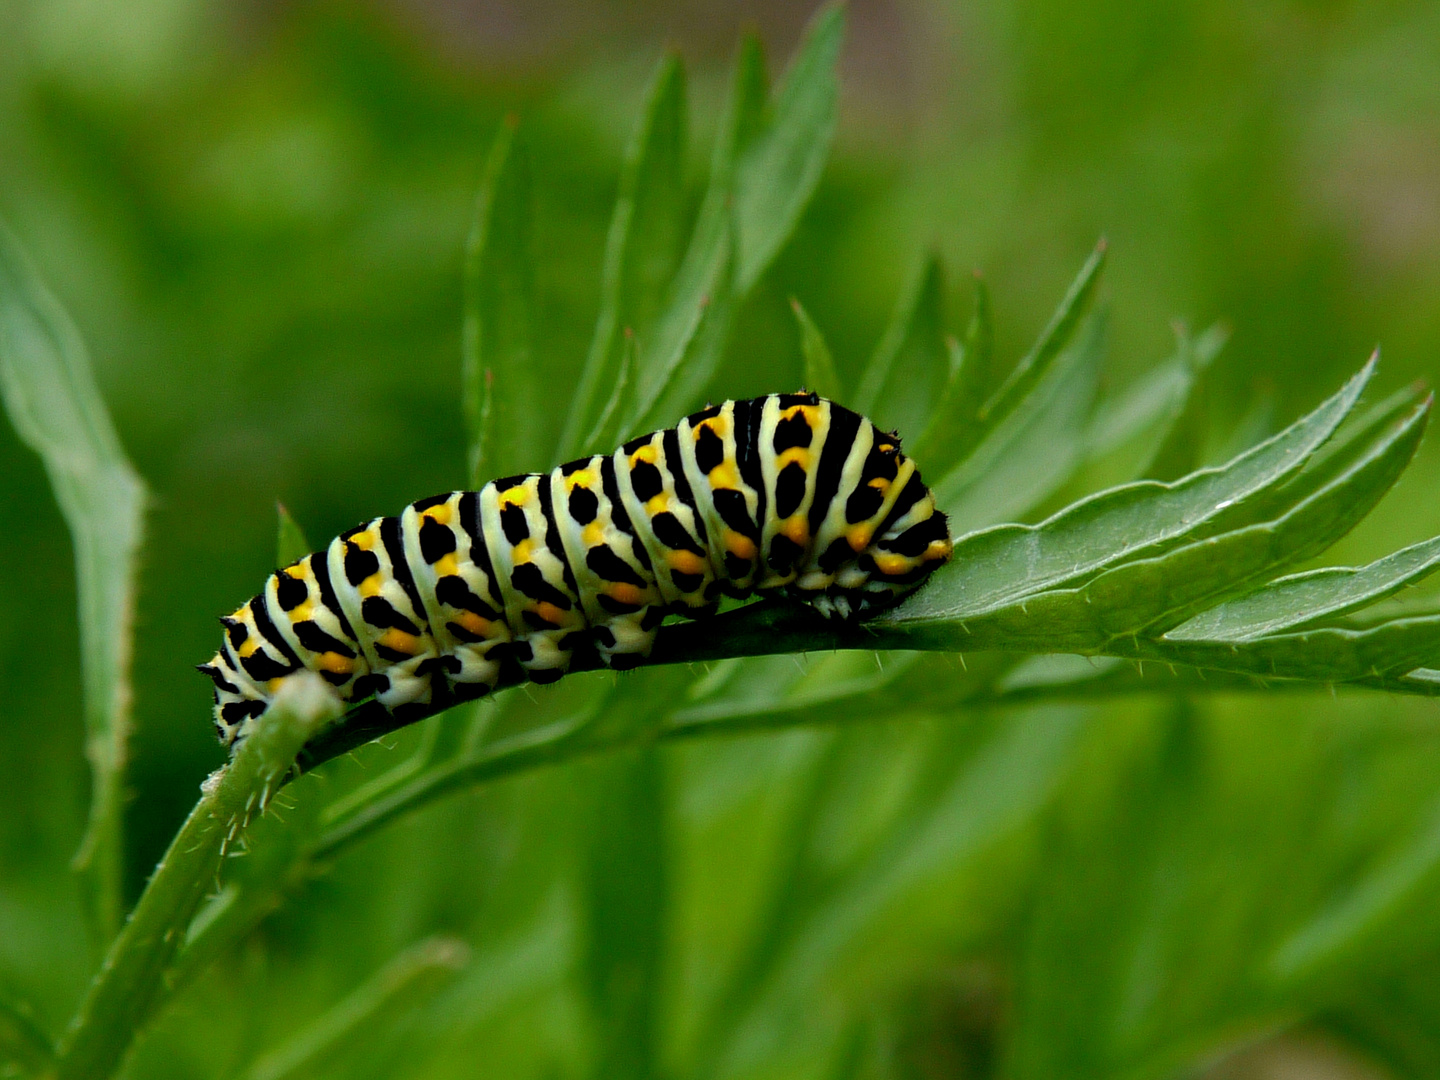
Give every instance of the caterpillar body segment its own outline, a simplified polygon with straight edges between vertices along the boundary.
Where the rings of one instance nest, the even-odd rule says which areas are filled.
[[[227,629],[218,654],[200,669],[215,682],[215,721],[222,743],[233,744],[265,709],[284,678],[304,668],[319,672],[347,702],[373,697],[393,713],[426,713],[491,691],[509,664],[537,683],[563,676],[577,647],[587,643],[614,669],[634,667],[650,652],[659,625],[668,613],[699,617],[715,610],[722,595],[788,594],[832,618],[859,619],[889,606],[922,584],[952,554],[948,523],[894,434],[883,433],[858,414],[810,393],[723,402],[616,449],[537,473],[494,480],[477,492],[453,492],[417,501],[395,517],[378,518],[345,532],[320,551],[272,574],[261,593],[222,621]]]

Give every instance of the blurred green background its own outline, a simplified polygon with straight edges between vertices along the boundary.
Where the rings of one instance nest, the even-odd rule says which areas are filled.
[[[654,1052],[608,1064],[582,982],[587,829],[607,800],[603,765],[559,767],[433,806],[356,848],[181,1000],[131,1064],[136,1077],[228,1077],[419,936],[453,932],[475,952],[453,988],[365,1051],[330,1063],[336,1075],[1153,1076],[1440,1076],[1440,705],[1403,699],[1287,695],[1102,704],[698,742],[660,754],[662,907],[634,915],[657,925],[665,975]],[[739,30],[757,25],[778,72],[811,12],[811,3],[172,0],[0,0],[0,206],[84,331],[122,439],[155,494],[141,579],[129,855],[133,895],[222,753],[210,734],[207,684],[190,669],[214,648],[217,615],[251,593],[272,565],[277,496],[315,540],[464,480],[464,435],[458,394],[462,247],[487,147],[502,116],[515,112],[534,168],[542,365],[559,421],[598,309],[600,262],[622,151],[663,48],[683,55],[691,78],[695,198]],[[796,235],[745,307],[715,393],[739,396],[793,387],[802,377],[791,295],[821,324],[850,385],[927,250],[948,263],[952,324],[969,313],[969,269],[983,270],[996,299],[1000,356],[1023,352],[1099,234],[1109,237],[1110,383],[1122,386],[1171,350],[1173,319],[1234,329],[1205,387],[1214,448],[1310,406],[1383,344],[1382,389],[1440,374],[1440,3],[859,1],[850,5],[837,147]],[[0,704],[0,980],[56,1029],[70,1011],[92,963],[68,862],[86,814],[70,543],[37,459],[0,423],[0,667],[10,691]],[[1339,556],[1361,559],[1440,532],[1439,457],[1431,449]],[[1365,914],[1308,978],[1274,989],[1301,914],[1322,928],[1359,904]],[[765,968],[744,1002],[715,1003],[741,956]],[[766,924],[776,882],[809,896]]]

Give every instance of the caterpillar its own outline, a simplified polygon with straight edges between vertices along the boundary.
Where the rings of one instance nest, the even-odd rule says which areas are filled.
[[[348,702],[373,697],[400,720],[488,693],[509,664],[539,684],[563,676],[575,649],[587,642],[611,669],[633,668],[648,654],[665,615],[703,616],[715,611],[722,596],[791,594],[828,618],[861,620],[912,592],[952,554],[948,522],[894,433],[881,432],[867,418],[810,392],[725,402],[696,412],[674,427],[635,438],[611,454],[586,457],[545,472],[493,480],[478,491],[457,491],[418,500],[400,514],[359,524],[319,551],[271,574],[262,592],[226,618],[220,651],[198,669],[214,681],[215,726],[222,743],[232,746],[265,710],[284,678],[304,668],[318,672]]]

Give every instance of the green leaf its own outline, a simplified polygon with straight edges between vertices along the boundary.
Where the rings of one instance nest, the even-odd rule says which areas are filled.
[[[1030,595],[980,616],[952,615],[967,627],[966,634],[997,633],[1017,645],[1043,639],[1047,644],[1024,650],[1094,653],[1125,649],[1120,639],[1161,633],[1242,589],[1254,586],[1330,546],[1353,527],[1391,487],[1412,457],[1428,419],[1428,402],[1417,407],[1407,420],[1372,446],[1351,468],[1274,519],[1189,543],[1158,556],[1123,562],[1081,586]],[[921,592],[920,602],[934,604],[939,597]]]
[[[313,551],[302,529],[290,514],[284,504],[277,501],[276,506],[278,523],[277,530],[276,566],[281,567],[290,566]]]
[[[1025,517],[1062,486],[1081,461],[1086,427],[1097,388],[1104,347],[1105,322],[1097,314],[1080,337],[1051,366],[1023,403],[1008,413],[965,458],[961,465],[933,485],[937,503],[951,518],[952,533],[960,535],[1001,522]]]
[[[619,430],[624,437],[671,423],[675,416],[687,411],[713,378],[726,343],[736,298],[734,279],[734,188],[736,161],[759,136],[764,126],[768,87],[763,51],[756,36],[747,34],[742,43],[712,155],[711,174],[684,259],[674,281],[669,303],[649,342],[647,367],[638,380],[634,401]]]
[[[952,378],[952,358],[945,339],[943,300],[945,286],[943,269],[937,256],[930,255],[901,299],[891,322],[865,371],[854,399],[855,410],[870,417],[883,430],[919,432],[925,429]]]
[[[540,469],[550,464],[532,341],[535,305],[531,246],[531,201],[529,171],[524,151],[516,136],[517,121],[512,115],[501,124],[488,157],[466,248],[462,381],[462,397],[469,438],[469,484],[477,489],[487,478]]]
[[[737,301],[730,282],[733,251],[728,218],[716,218],[712,235],[698,237],[676,279],[675,298],[641,357],[644,367],[637,373],[635,401],[621,430],[621,439],[671,423],[676,415],[686,412],[717,370]]]
[[[791,232],[823,169],[834,125],[835,65],[844,21],[838,9],[827,9],[817,16],[769,116],[764,115],[765,66],[758,45],[747,38],[739,59],[712,166],[710,184],[667,305],[651,333],[640,335],[641,366],[636,375],[634,401],[622,412],[621,438],[661,426],[692,406],[718,370],[735,310]]]
[[[601,306],[592,342],[560,440],[558,458],[565,461],[589,450],[609,448],[587,446],[585,440],[603,411],[627,417],[637,408],[623,399],[645,388],[640,384],[623,396],[616,386],[626,329],[638,334],[643,355],[656,355],[664,349],[650,340],[653,324],[661,318],[665,297],[675,273],[685,209],[684,172],[686,149],[686,109],[684,69],[678,57],[669,54],[662,60],[650,87],[645,113],[627,149],[606,246],[602,280]]]
[[[1440,618],[1430,617],[1391,620],[1361,631],[1329,627],[1263,636],[1246,642],[1156,639],[1143,641],[1129,647],[1132,655],[1202,668],[1251,674],[1263,677],[1306,680],[1321,683],[1368,682],[1373,679],[1404,676],[1416,669],[1440,664]]]
[[[1314,624],[1366,607],[1433,573],[1440,565],[1440,538],[1418,543],[1359,569],[1336,567],[1314,570],[1279,579],[1252,593],[1206,611],[1166,633],[1169,640],[1245,640]]]
[[[791,306],[800,329],[802,351],[805,367],[805,384],[807,388],[832,401],[843,398],[840,380],[829,348],[821,332],[799,301],[792,297]]]
[[[1228,507],[1205,526],[1210,532],[1226,530],[1275,516],[1280,510],[1315,492],[1351,468],[1392,430],[1411,421],[1416,411],[1427,407],[1427,395],[1423,388],[1409,386],[1356,416],[1352,415],[1304,468],[1277,487],[1262,493],[1253,501]]]
[[[948,596],[965,597],[965,610],[976,613],[1011,602],[1027,594],[1083,580],[1120,561],[1145,557],[1199,536],[1208,523],[1228,511],[1245,506],[1294,475],[1333,434],[1353,408],[1374,370],[1370,363],[1332,398],[1279,434],[1222,467],[1203,470],[1172,484],[1140,481],[1086,498],[1038,525],[1002,525],[962,538],[943,577],[906,604],[919,615],[946,607]]]
[[[1150,455],[1150,461],[1143,474],[1146,478],[1164,481],[1178,479],[1203,465],[1202,453],[1206,445],[1209,421],[1203,375],[1229,338],[1229,329],[1224,324],[1214,323],[1197,337],[1191,337],[1186,326],[1177,323],[1178,357],[1190,371],[1189,388],[1186,399],[1178,415],[1173,418],[1163,438]],[[1241,439],[1234,444],[1235,454],[1264,439],[1274,428],[1258,426],[1240,431]],[[1253,420],[1268,423],[1268,412],[1254,414]],[[1232,457],[1234,453],[1218,455],[1220,460]]]
[[[238,746],[230,762],[210,776],[202,786],[202,796],[171,843],[91,985],[58,1051],[58,1080],[90,1080],[111,1075],[120,1065],[138,1030],[147,1022],[162,994],[162,979],[182,942],[192,915],[211,888],[227,845],[239,836],[254,813],[262,813],[293,767],[299,750],[342,712],[338,697],[316,674],[302,672],[285,680],[265,713]]]
[[[418,942],[398,955],[329,1010],[296,1033],[282,1045],[260,1057],[244,1075],[249,1080],[287,1080],[292,1077],[309,1077],[339,1058],[357,1058],[367,1044],[374,1043],[376,1028],[394,1027],[397,1016],[432,997],[469,963],[469,948],[455,938],[437,937]]]
[[[844,11],[839,5],[828,5],[815,16],[775,102],[763,134],[753,142],[736,166],[734,210],[737,254],[735,272],[737,295],[746,295],[788,239],[818,183],[827,161],[838,114],[838,86],[837,65],[844,32]]]
[[[19,437],[40,455],[73,541],[77,583],[86,746],[92,772],[91,808],[86,831],[74,863],[86,882],[85,900],[99,942],[108,941],[118,929],[123,913],[124,790],[131,719],[131,664],[136,565],[143,534],[146,487],[126,458],[94,380],[85,344],[69,315],[40,279],[39,273],[7,226],[0,222],[0,392]]]
[[[980,424],[993,427],[1019,405],[1069,343],[1088,310],[1098,284],[1106,253],[1106,243],[1102,240],[1085,263],[1033,348],[1016,365],[1004,382],[980,409]]]
[[[639,365],[638,354],[638,343],[634,333],[627,329],[623,337],[621,356],[613,388],[600,415],[596,420],[595,427],[584,441],[583,445],[595,448],[611,446],[625,442],[630,432],[621,426],[622,419],[619,413],[630,389],[633,374]]]
[[[1099,403],[1086,436],[1086,463],[1074,482],[1085,491],[1093,491],[1142,477],[1150,477],[1169,468],[1161,460],[1175,455],[1170,445],[1177,440],[1192,448],[1199,441],[1198,412],[1192,409],[1196,384],[1224,342],[1224,335],[1212,329],[1194,340],[1183,326],[1176,326],[1177,342],[1175,354],[1119,394]]]
[[[975,306],[962,343],[947,338],[946,345],[950,358],[950,370],[944,392],[921,436],[911,447],[911,455],[934,476],[945,476],[974,445],[980,432],[980,412],[990,390],[993,378],[993,317],[987,286],[977,273],[975,283]]]

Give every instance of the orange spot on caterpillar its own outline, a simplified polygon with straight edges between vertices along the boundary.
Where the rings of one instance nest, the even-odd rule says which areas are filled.
[[[683,573],[694,574],[702,574],[708,565],[703,558],[693,552],[682,550],[671,550],[666,553],[666,561],[672,570]]]
[[[609,584],[605,590],[606,594],[615,600],[627,604],[641,604],[645,602],[645,595],[641,588],[630,583],[621,582]]]
[[[314,662],[320,670],[335,673],[349,674],[355,670],[355,661],[332,651],[317,655]]]
[[[753,559],[756,553],[756,546],[752,540],[740,533],[733,530],[726,530],[724,537],[726,550],[731,554],[742,559]]]
[[[376,642],[394,650],[412,655],[417,651],[418,643],[417,637],[397,628],[391,627]]]

